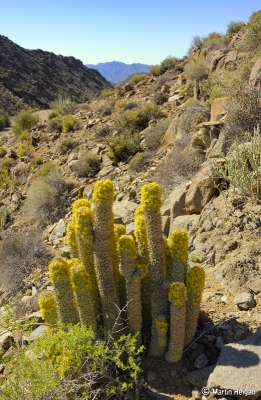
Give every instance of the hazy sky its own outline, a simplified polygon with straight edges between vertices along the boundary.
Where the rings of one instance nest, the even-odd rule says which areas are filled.
[[[26,49],[40,49],[67,56],[73,56],[82,60],[84,64],[111,61],[115,60],[130,63],[136,62],[150,64],[157,64],[169,55],[181,57],[186,54],[193,36],[207,34],[214,31],[225,33],[229,21],[247,21],[252,12],[261,9],[261,0],[157,0],[73,0],[1,0],[1,14],[0,33]]]

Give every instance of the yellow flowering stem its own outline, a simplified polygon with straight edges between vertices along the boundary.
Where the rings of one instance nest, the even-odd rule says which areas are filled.
[[[48,291],[42,291],[38,299],[39,308],[40,308],[42,314],[42,318],[47,325],[47,329],[51,329],[51,325],[55,325],[58,321],[56,305],[55,298],[52,292]]]
[[[93,331],[97,336],[97,322],[96,311],[97,307],[94,301],[92,286],[92,282],[89,275],[87,273],[85,268],[78,259],[74,259],[69,261],[70,267],[70,277],[71,283],[75,297],[78,308],[81,325],[87,328],[92,327]]]
[[[167,353],[165,355],[166,360],[169,362],[178,362],[182,357],[183,350],[184,346],[185,336],[186,310],[187,291],[184,283],[178,282],[173,282],[170,287],[169,292],[168,298],[170,302],[170,333],[168,349]]]
[[[124,225],[120,224],[114,224],[114,241],[115,245],[113,245],[113,248],[115,252],[115,261],[114,266],[115,278],[117,293],[119,297],[120,305],[121,310],[126,304],[127,302],[126,292],[125,279],[121,270],[120,269],[120,260],[118,250],[118,244],[119,240],[122,235],[126,235],[126,228]]]
[[[159,315],[159,317],[154,319],[152,326],[152,337],[151,339],[149,352],[151,357],[161,357],[164,353],[167,346],[167,340],[168,324],[166,321],[165,317],[161,315]]]
[[[90,280],[91,288],[93,296],[96,306],[96,312],[99,313],[99,308],[100,304],[98,288],[95,271],[94,262],[94,252],[93,248],[94,244],[93,223],[93,215],[91,209],[88,207],[78,207],[75,212],[73,218],[75,228],[77,244],[78,249],[79,257],[78,257],[85,268]]]
[[[78,199],[73,202],[72,207],[72,212],[74,213],[76,212],[78,208],[83,207],[91,208],[91,204],[89,200],[82,198],[80,199]]]
[[[188,237],[187,233],[185,229],[181,229],[177,230],[173,230],[168,240],[168,244],[170,249],[171,257],[171,282],[184,282],[186,277],[187,269],[188,252],[189,250],[188,241]]]
[[[52,261],[49,265],[49,275],[54,287],[54,294],[56,302],[58,318],[61,323],[68,324],[68,323],[77,324],[79,321],[79,316],[76,304],[75,303],[72,288],[70,283],[69,272],[69,265],[68,260],[62,258],[57,260]]]
[[[144,331],[148,329],[146,328],[151,325],[151,310],[150,287],[150,277],[149,260],[149,256],[147,238],[145,221],[144,217],[143,206],[138,206],[135,211],[134,218],[135,226],[134,235],[136,240],[138,252],[138,266],[140,270],[141,278],[141,287],[142,309],[142,315],[143,325]]]
[[[168,308],[167,299],[167,293],[166,289],[162,284],[166,279],[166,267],[165,250],[162,229],[162,224],[160,212],[161,203],[161,193],[159,185],[155,183],[150,183],[142,187],[141,194],[141,203],[143,208],[146,226],[150,267],[150,282],[151,304],[152,336],[152,347],[150,349],[150,354],[156,357],[162,355],[162,348],[159,344],[157,352],[156,339],[153,335],[157,335],[158,329],[154,322],[159,319],[160,316],[167,320],[167,312]]]
[[[68,223],[66,227],[66,240],[68,245],[70,249],[72,259],[73,258],[78,258],[79,256],[77,242],[76,236],[75,227],[74,223],[70,222],[72,223]]]
[[[113,227],[114,229],[112,206],[114,195],[112,182],[109,179],[104,181],[97,181],[94,188],[93,195],[94,234],[94,253],[95,269],[103,313],[103,317],[104,327],[108,330],[112,329],[118,316],[119,304],[119,298],[117,293],[114,268],[115,264],[115,247]]]
[[[196,331],[198,317],[200,309],[200,305],[203,289],[205,282],[205,272],[203,267],[199,266],[196,266],[189,269],[186,276],[186,283],[188,298],[187,304],[186,319],[186,329],[185,342],[185,346],[189,344],[192,340]]]
[[[139,333],[137,337],[137,349],[141,346],[142,342],[141,338],[142,322],[141,290],[140,274],[136,270],[136,265],[137,253],[134,238],[129,235],[123,235],[119,238],[118,245],[118,249],[120,260],[120,268],[125,278],[126,283],[127,301],[128,324],[131,334]]]

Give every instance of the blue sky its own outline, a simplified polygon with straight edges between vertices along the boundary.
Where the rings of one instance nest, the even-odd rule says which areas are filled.
[[[130,63],[136,62],[150,64],[157,64],[169,55],[181,57],[186,54],[193,36],[207,34],[214,31],[225,32],[228,24],[231,20],[247,22],[252,12],[261,9],[261,0],[184,0],[160,0],[156,1],[140,0],[76,0],[72,1],[64,0],[3,0],[1,6],[1,16],[0,33],[26,49],[40,49],[67,56],[73,56],[83,61],[84,64],[111,61],[115,60]]]

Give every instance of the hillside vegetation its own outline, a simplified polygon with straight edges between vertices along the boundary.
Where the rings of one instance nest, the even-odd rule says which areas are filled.
[[[149,69],[151,74],[134,74],[115,88],[95,74],[83,92],[77,94],[75,82],[88,78],[77,60],[43,53],[39,50],[31,51],[37,58],[45,57],[41,65],[50,72],[53,59],[76,66],[71,80],[59,78],[61,87],[73,86],[70,96],[63,90],[42,100],[37,91],[24,97],[9,88],[21,87],[6,70],[1,86],[6,99],[18,98],[19,104],[14,101],[11,109],[0,103],[0,250],[1,316],[0,343],[2,347],[0,399],[131,399],[178,398],[182,400],[203,398],[200,392],[202,386],[228,388],[230,378],[240,386],[247,375],[250,387],[260,395],[260,362],[246,365],[245,356],[253,334],[260,331],[261,189],[260,161],[261,145],[260,129],[261,115],[261,10],[251,15],[247,24],[240,21],[229,21],[226,33],[212,32],[205,36],[194,36],[186,56],[182,58],[171,56]],[[232,364],[223,358],[230,345],[237,353]],[[250,346],[254,356],[260,359],[260,346]],[[48,75],[34,85],[47,85]],[[7,49],[11,44],[6,38],[0,37]],[[99,90],[99,97],[89,100]],[[35,106],[47,109],[34,111]],[[222,365],[223,375],[216,365]]]

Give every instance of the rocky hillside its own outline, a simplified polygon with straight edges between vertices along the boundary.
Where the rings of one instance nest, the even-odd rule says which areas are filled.
[[[122,62],[116,61],[110,61],[112,62],[99,63],[95,65],[93,64],[86,64],[87,67],[95,69],[99,71],[102,76],[103,76],[109,81],[113,83],[117,83],[122,81],[126,79],[130,75],[137,73],[146,72],[144,73],[149,73],[149,66],[145,64],[135,63],[130,64],[126,64]]]
[[[162,358],[153,360],[145,355],[142,360],[143,376],[131,399],[209,399],[206,393],[201,393],[202,386],[228,388],[255,392],[250,399],[259,398],[261,391],[260,381],[261,265],[260,239],[261,235],[260,206],[260,162],[261,144],[259,127],[261,123],[260,89],[261,75],[261,47],[254,32],[261,32],[261,11],[251,16],[249,24],[229,23],[227,34],[223,35],[214,32],[203,38],[195,37],[189,56],[182,59],[167,59],[153,69],[151,75],[139,77],[113,91],[105,91],[99,98],[74,106],[69,115],[63,110],[43,110],[27,131],[19,132],[17,120],[1,131],[0,216],[2,251],[0,255],[1,297],[1,319],[7,314],[4,305],[10,303],[12,296],[21,291],[22,299],[17,300],[21,318],[32,313],[41,322],[37,300],[40,293],[47,288],[50,293],[53,289],[46,266],[53,256],[71,256],[66,239],[66,225],[72,218],[71,203],[78,198],[91,199],[95,181],[109,178],[114,183],[114,223],[124,223],[128,234],[134,233],[133,215],[140,202],[140,189],[149,182],[156,181],[161,186],[163,197],[161,212],[162,231],[166,239],[174,229],[185,228],[189,235],[189,264],[204,266],[206,278],[195,339],[184,350],[182,359],[177,363],[169,363]],[[17,333],[9,319],[0,336],[3,352],[12,353],[12,345]],[[223,392],[222,399],[230,400],[239,396]],[[32,338],[41,333],[44,328],[40,325],[32,332]]]
[[[65,57],[40,50],[28,50],[21,47],[14,43],[5,36],[0,35],[0,107],[8,111],[13,112],[26,106],[43,109],[48,108],[50,103],[55,100],[58,96],[69,97],[76,102],[81,103],[98,96],[102,89],[112,87],[110,83],[99,74],[96,70],[85,67],[81,61],[71,57]]]

